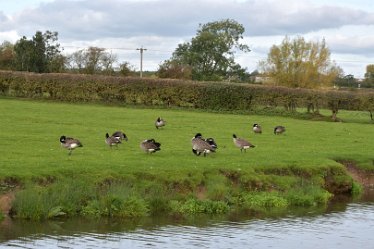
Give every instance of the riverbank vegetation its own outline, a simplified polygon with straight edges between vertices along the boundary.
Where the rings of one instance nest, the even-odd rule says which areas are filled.
[[[340,118],[349,122],[312,121],[287,117],[245,114],[213,113],[205,111],[142,107],[134,108],[96,104],[72,104],[9,98],[2,97],[0,101],[2,120],[0,130],[2,155],[0,173],[1,192],[16,192],[10,213],[14,217],[39,220],[62,216],[117,217],[132,217],[164,213],[174,215],[205,213],[226,213],[235,210],[265,210],[271,208],[286,208],[290,206],[310,206],[326,204],[333,194],[357,192],[357,188],[344,167],[336,160],[347,159],[357,162],[358,167],[369,168],[373,165],[373,142],[372,124],[364,112],[340,110]],[[191,152],[191,139],[199,131],[206,137],[213,137],[219,145],[216,153],[198,157]],[[123,129],[129,139],[117,148],[109,148],[105,143],[105,133]],[[70,157],[60,145],[59,138],[62,134],[80,139],[84,147],[75,149]],[[161,151],[151,155],[146,154],[138,147],[141,140],[154,138],[161,143]],[[250,140],[256,147],[243,153],[233,145],[232,133]],[[154,127],[154,121],[159,115],[167,121],[167,125],[159,130]],[[284,125],[287,129],[285,134],[276,136],[272,133],[275,125]],[[253,122],[263,126],[263,134],[255,135],[252,131]],[[66,91],[65,86],[61,85],[60,93]]]

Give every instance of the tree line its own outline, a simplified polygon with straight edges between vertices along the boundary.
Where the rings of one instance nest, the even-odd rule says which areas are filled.
[[[315,42],[306,40],[302,37],[291,39],[286,36],[280,45],[273,45],[270,49],[267,58],[259,63],[259,69],[249,73],[247,68],[243,68],[235,59],[236,52],[249,53],[250,49],[247,45],[241,42],[245,31],[243,25],[231,19],[225,19],[204,24],[200,24],[195,36],[188,42],[179,44],[169,59],[161,63],[155,73],[158,78],[184,79],[199,81],[222,81],[256,83],[256,78],[266,78],[268,84],[298,88],[321,88],[334,86],[349,87],[374,87],[374,65],[368,65],[364,81],[360,82],[351,75],[345,75],[342,69],[330,60],[330,51],[325,40]],[[14,44],[4,41],[0,46],[0,69],[41,73],[59,73],[64,72],[90,74],[137,76],[136,67],[125,61],[119,64],[117,55],[108,52],[105,48],[93,47],[82,49],[67,55],[62,54],[63,49],[58,42],[58,32],[53,31],[37,32],[30,40],[24,36]]]

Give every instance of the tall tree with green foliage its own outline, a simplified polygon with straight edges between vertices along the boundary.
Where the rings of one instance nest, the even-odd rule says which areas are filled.
[[[330,61],[330,51],[324,39],[320,42],[307,41],[302,37],[298,37],[292,40],[288,37],[285,37],[280,46],[273,45],[270,50],[267,60],[260,62],[260,66],[265,74],[273,78],[276,85],[281,85],[289,87],[294,87],[317,88],[331,86],[337,75],[341,72],[340,68]]]
[[[196,35],[190,42],[179,44],[173,53],[172,58],[164,62],[160,67],[160,76],[166,75],[170,76],[170,74],[165,74],[165,69],[171,68],[174,75],[183,76],[185,72],[175,72],[175,70],[180,70],[191,69],[191,76],[193,80],[219,80],[228,79],[233,76],[242,75],[243,71],[239,64],[236,64],[234,58],[235,51],[239,50],[245,52],[251,51],[248,46],[239,42],[243,39],[244,27],[236,21],[229,19],[219,21],[211,22],[206,24],[200,25]]]
[[[45,73],[53,71],[60,71],[60,70],[64,63],[62,62],[61,57],[60,45],[61,44],[57,43],[58,37],[58,33],[56,32],[47,31],[44,33],[37,31],[31,40],[29,40],[24,36],[19,40],[16,43],[14,47],[15,55],[15,69],[17,70],[34,72],[41,73]]]

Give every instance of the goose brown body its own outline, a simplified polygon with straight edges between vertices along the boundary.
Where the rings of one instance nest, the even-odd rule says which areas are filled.
[[[254,124],[252,130],[253,128],[254,133],[261,134],[262,132],[262,127],[258,124]]]
[[[121,143],[121,139],[112,135],[113,136],[109,136],[108,132],[107,134],[106,132],[105,140],[106,144],[110,146],[110,147],[115,146],[119,146],[117,145]]]
[[[161,127],[165,126],[166,122],[165,120],[164,120],[160,117],[159,116],[155,122],[155,126],[157,130],[158,129]]]
[[[155,153],[157,151],[161,150],[160,145],[161,147],[161,144],[153,139],[148,139],[146,140],[145,140],[140,143],[140,147],[144,152],[149,153]]]
[[[59,140],[61,144],[62,147],[69,150],[69,155],[71,155],[73,149],[80,147],[83,147],[82,143],[77,139],[71,137],[67,137],[64,135],[62,135]]]
[[[117,131],[113,133],[112,136],[113,137],[114,137],[122,141],[123,140],[128,141],[128,139],[125,133],[121,131]]]
[[[197,133],[192,139],[191,141],[192,145],[192,149],[193,153],[197,155],[198,157],[202,152],[205,157],[207,153],[215,152],[216,148],[215,150],[214,145],[213,146],[208,142],[204,139],[200,133]],[[214,143],[214,140],[213,141]]]
[[[234,133],[233,135],[233,141],[235,146],[239,148],[240,148],[241,152],[244,150],[246,153],[246,150],[250,148],[254,148],[255,146],[246,140],[241,138],[238,138]]]
[[[286,130],[284,126],[276,126],[274,129],[274,134],[276,135],[284,133]]]

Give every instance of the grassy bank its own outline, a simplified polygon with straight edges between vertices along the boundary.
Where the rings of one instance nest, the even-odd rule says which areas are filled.
[[[347,159],[356,161],[360,167],[367,168],[372,167],[374,146],[373,124],[367,123],[367,114],[360,115],[356,112],[340,112],[341,117],[350,117],[350,123],[339,123],[299,120],[285,117],[223,114],[162,109],[137,109],[96,105],[67,104],[13,99],[0,99],[0,138],[1,161],[0,174],[2,191],[17,190],[12,212],[18,217],[37,219],[66,215],[110,216],[127,217],[163,212],[175,214],[190,213],[221,213],[236,209],[264,209],[273,207],[284,208],[290,205],[310,206],[326,203],[331,195],[325,189],[335,192],[352,192],[352,181],[343,166],[334,160]],[[201,158],[191,152],[191,139],[199,131],[206,137],[214,137],[218,145],[218,152]],[[123,130],[130,140],[111,150],[104,142],[106,132]],[[85,147],[76,149],[71,156],[60,145],[58,138],[63,135],[79,138]],[[149,156],[140,150],[139,142],[148,138],[154,138],[162,144],[160,152]],[[232,133],[252,141],[257,147],[242,154],[232,143]],[[159,115],[168,121],[166,127],[156,130],[153,123]],[[260,123],[264,130],[262,135],[255,135],[250,131],[253,123]],[[272,128],[277,125],[284,125],[288,131],[283,135],[275,136]]]

